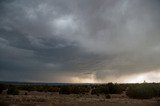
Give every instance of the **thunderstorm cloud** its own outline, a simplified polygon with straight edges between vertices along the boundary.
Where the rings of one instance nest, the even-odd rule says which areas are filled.
[[[160,1],[158,0],[1,0],[0,3],[0,80],[9,81],[31,81],[54,82],[111,82],[109,81],[118,82],[122,82],[136,75],[146,74],[146,80],[151,81],[160,81],[160,20]]]

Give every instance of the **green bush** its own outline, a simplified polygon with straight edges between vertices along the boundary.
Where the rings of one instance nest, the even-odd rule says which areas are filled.
[[[118,94],[122,93],[122,90],[123,92],[126,88],[126,86],[125,86],[121,84],[122,85],[118,84],[108,83],[109,84],[95,85],[96,86],[92,87],[92,90],[91,94],[97,94],[95,95],[100,94]]]
[[[136,99],[150,99],[150,98],[159,96],[159,93],[160,87],[153,84],[140,84],[136,85],[133,85],[129,87],[126,93],[128,97]]]
[[[99,86],[95,88],[94,88],[91,93],[92,95],[96,94],[94,95],[104,94],[108,94],[109,92],[108,86]]]
[[[112,94],[118,94],[122,93],[123,90],[124,92],[124,88],[120,85],[118,84],[108,83],[109,93]]]
[[[7,91],[7,94],[12,95],[18,95],[19,94],[19,90],[14,86],[10,86]]]

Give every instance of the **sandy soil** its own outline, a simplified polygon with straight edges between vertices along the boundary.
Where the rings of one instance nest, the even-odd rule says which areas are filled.
[[[37,92],[35,91],[31,92],[27,92],[27,95],[24,95],[26,91],[22,91],[21,90],[20,95],[14,95],[0,94],[0,106],[160,106],[160,98],[146,99],[142,100],[134,99],[130,99],[126,96],[122,94],[123,95],[116,95],[118,94],[111,95],[111,99],[106,99],[104,95],[99,95],[101,96],[82,94],[84,95],[78,95],[74,94],[68,95],[61,95],[57,93],[51,93]]]

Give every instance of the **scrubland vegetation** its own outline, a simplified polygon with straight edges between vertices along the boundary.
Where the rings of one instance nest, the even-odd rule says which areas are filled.
[[[79,106],[83,105],[88,106],[109,105],[116,106],[122,104],[120,105],[133,106],[160,106],[160,83],[152,83],[130,84],[120,84],[116,83],[98,84],[62,84],[58,85],[40,84],[25,83],[21,84],[15,84],[2,83],[4,84],[0,84],[0,106],[47,106],[45,105],[52,106],[56,105],[61,106],[71,106],[69,105]]]
[[[129,85],[127,90],[126,93],[128,97],[136,99],[149,99],[155,97],[160,97],[160,84],[158,83],[144,83],[140,84],[135,84]]]
[[[57,92],[60,94],[83,94],[100,95],[106,95],[106,98],[111,98],[107,95],[112,94],[120,94],[124,91],[129,98],[138,99],[149,99],[155,97],[160,97],[160,83],[150,83],[132,84],[126,84],[108,83],[106,84],[75,84],[57,85],[52,86],[48,85],[38,85],[26,84],[18,85],[4,84],[0,84],[0,92],[1,94],[3,90],[7,90],[7,94],[12,95],[18,95],[20,90],[30,91],[47,92]]]

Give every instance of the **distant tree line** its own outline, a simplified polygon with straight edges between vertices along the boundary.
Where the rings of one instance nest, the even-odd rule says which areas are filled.
[[[36,85],[28,84],[24,85],[4,84],[0,84],[0,92],[1,94],[3,90],[7,90],[7,94],[12,95],[17,95],[19,94],[19,90],[31,91],[46,92],[59,92],[59,94],[85,94],[100,95],[104,95],[107,97],[105,98],[110,98],[110,94],[121,94],[122,92],[126,92],[126,94],[129,98],[138,99],[147,99],[155,97],[160,97],[160,83],[150,83],[132,84],[122,84],[112,83],[109,83],[105,84],[87,84],[89,85],[81,84],[68,84],[59,86],[53,85],[55,86],[43,85]]]
[[[84,94],[89,92],[90,90],[90,86],[88,86],[80,85],[82,86],[78,85],[64,85],[66,86],[61,86],[60,89],[59,93],[62,94]]]

